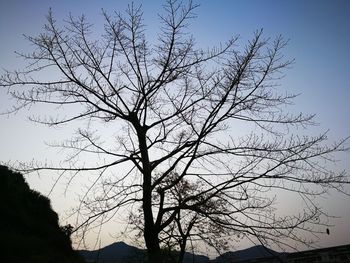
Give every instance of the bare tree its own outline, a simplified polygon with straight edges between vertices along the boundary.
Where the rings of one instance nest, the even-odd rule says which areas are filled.
[[[87,214],[76,229],[85,229],[95,223],[109,221],[119,209],[129,208],[131,220],[145,238],[149,262],[162,262],[161,246],[168,245],[180,250],[180,263],[189,241],[201,240],[214,247],[225,245],[226,237],[256,239],[267,246],[272,242],[286,246],[290,240],[304,242],[301,232],[316,233],[326,215],[314,199],[330,189],[340,190],[349,180],[344,172],[337,173],[327,168],[333,153],[344,150],[344,140],[331,145],[326,143],[326,133],[315,136],[301,136],[295,127],[306,127],[313,124],[313,115],[286,113],[286,107],[296,97],[279,91],[278,81],[292,61],[286,60],[281,52],[286,44],[282,37],[265,40],[260,30],[240,49],[237,36],[210,50],[199,49],[187,28],[189,21],[195,17],[193,11],[197,6],[190,1],[186,4],[168,0],[164,7],[164,13],[159,16],[161,24],[156,43],[147,42],[141,8],[130,5],[125,14],[103,12],[105,22],[103,34],[96,40],[93,35],[92,26],[84,17],[75,18],[70,16],[63,27],[59,26],[50,10],[43,34],[26,39],[36,47],[31,54],[20,54],[29,64],[23,71],[5,72],[2,76],[0,82],[18,102],[13,108],[13,112],[34,104],[45,104],[58,108],[55,115],[37,116],[32,121],[51,126],[57,126],[71,122],[86,123],[85,128],[80,128],[71,140],[56,146],[69,151],[67,161],[57,166],[32,164],[24,167],[27,171],[52,170],[75,177],[86,172],[96,172],[98,176],[82,199],[78,212]],[[279,216],[274,212],[275,198],[269,191],[275,189],[294,193],[305,201],[305,208],[297,215]],[[105,142],[97,128],[100,122],[116,131],[117,136]],[[81,160],[90,155],[100,156],[95,163],[86,164]]]

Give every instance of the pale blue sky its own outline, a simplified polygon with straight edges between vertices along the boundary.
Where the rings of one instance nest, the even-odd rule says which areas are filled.
[[[350,136],[350,105],[350,1],[344,0],[323,1],[319,0],[279,0],[221,0],[213,1],[197,1],[201,5],[197,10],[198,18],[194,20],[191,29],[199,46],[206,47],[223,42],[233,35],[240,35],[243,43],[258,29],[263,28],[266,36],[273,37],[280,34],[291,41],[285,51],[286,57],[295,59],[295,63],[281,82],[283,89],[302,94],[296,100],[295,110],[316,114],[320,125],[311,131],[318,132],[330,129],[329,138],[334,139]],[[14,51],[29,51],[30,47],[21,34],[34,35],[41,31],[48,10],[51,6],[55,16],[59,21],[65,18],[70,12],[74,15],[85,14],[91,23],[95,23],[97,28],[102,25],[101,9],[123,11],[130,1],[89,1],[77,0],[73,1],[63,0],[58,1],[48,0],[0,0],[0,68],[14,69],[21,66],[21,60],[16,59]],[[49,130],[30,123],[25,120],[25,112],[9,118],[0,115],[0,161],[17,160],[45,159],[56,158],[43,143],[44,139],[59,138],[68,134],[63,130]],[[334,194],[322,201],[329,210],[342,218],[334,221],[335,225],[330,236],[320,241],[320,247],[350,243],[350,199]],[[161,11],[162,0],[134,2],[142,3],[148,32],[151,36],[157,28],[157,12]],[[53,207],[61,213],[71,205],[59,190],[53,197]],[[47,192],[48,184],[44,179],[32,178],[28,180],[34,188]],[[350,171],[350,154],[344,154],[338,157],[341,161],[338,165]],[[0,91],[0,113],[11,103],[5,92]]]

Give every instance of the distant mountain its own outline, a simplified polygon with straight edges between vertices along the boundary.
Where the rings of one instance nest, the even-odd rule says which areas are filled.
[[[87,263],[93,262],[104,263],[133,263],[146,262],[146,254],[144,250],[128,245],[123,242],[118,242],[95,251],[81,250],[79,252],[85,259]],[[185,254],[183,263],[217,263],[238,262],[251,259],[278,256],[282,254],[266,248],[262,246],[255,246],[250,248],[234,252],[227,252],[220,256],[215,259],[211,260],[207,257],[202,255],[198,255],[186,252]],[[169,258],[169,262],[172,262],[171,258]]]
[[[97,262],[100,263],[136,263],[147,262],[146,258],[146,254],[144,250],[137,248],[133,246],[130,246],[123,242],[117,242],[105,247],[98,250],[91,251],[85,250],[78,250],[79,254],[84,258],[87,263]],[[186,252],[185,254],[183,263],[209,263],[210,261],[208,257],[194,254]],[[169,258],[169,262],[173,262],[171,258]],[[174,257],[176,257],[176,253],[173,253]]]
[[[105,247],[98,250],[91,251],[85,250],[78,250],[79,254],[84,257],[84,258],[87,263],[91,262],[108,263],[126,263],[139,262],[143,262],[144,254],[144,250],[140,249],[133,246],[130,246],[123,242],[117,242]]]
[[[283,255],[282,254],[267,248],[260,245],[258,245],[253,247],[233,252],[227,252],[222,255],[221,255],[214,260],[210,261],[213,263],[239,262],[251,259],[261,258],[272,257]]]
[[[209,258],[206,256],[202,255],[198,255],[187,252],[185,252],[183,263],[193,263],[191,262],[198,263],[207,263],[211,262]]]

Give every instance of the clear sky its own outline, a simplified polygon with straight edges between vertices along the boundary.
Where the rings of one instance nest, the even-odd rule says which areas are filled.
[[[286,57],[295,59],[295,63],[281,82],[283,89],[302,94],[296,99],[295,110],[317,114],[317,121],[321,124],[311,130],[314,132],[319,132],[330,129],[329,137],[332,141],[350,135],[350,14],[350,0],[289,0],[234,0],[196,1],[201,6],[197,9],[198,18],[194,20],[191,29],[199,46],[208,47],[225,41],[233,35],[240,35],[243,43],[250,38],[255,30],[263,28],[265,36],[273,37],[279,34],[290,40],[285,52]],[[13,51],[30,51],[30,47],[21,34],[34,35],[40,33],[50,6],[57,20],[61,21],[70,13],[77,15],[84,13],[90,21],[95,24],[97,30],[102,24],[101,7],[110,12],[114,10],[123,11],[130,1],[122,0],[117,1],[67,0],[0,0],[0,70],[20,68],[22,64]],[[21,112],[13,117],[0,116],[0,161],[17,160],[45,159],[56,158],[55,154],[44,144],[44,140],[58,139],[69,136],[65,130],[57,129],[52,130],[32,124],[26,118],[26,112]],[[336,225],[331,230],[331,235],[321,238],[319,245],[323,247],[350,243],[350,199],[333,193],[321,201],[330,212],[342,218],[331,221]],[[143,5],[146,29],[150,35],[156,30],[158,20],[156,14],[161,11],[162,0],[134,1]],[[57,190],[51,196],[54,209],[64,218],[64,213],[76,200],[73,194],[79,190],[72,189],[73,195],[64,196],[62,188]],[[52,180],[40,177],[32,177],[28,179],[31,186],[45,194],[49,191]],[[0,91],[0,112],[4,110],[12,103],[4,91]],[[337,157],[340,161],[338,166],[350,170],[350,154],[343,154]],[[115,241],[110,236],[106,236],[104,244]]]

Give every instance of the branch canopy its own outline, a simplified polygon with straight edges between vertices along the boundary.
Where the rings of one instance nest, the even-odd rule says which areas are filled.
[[[130,5],[124,14],[103,12],[105,30],[96,39],[92,26],[84,16],[76,18],[70,15],[61,27],[50,11],[42,35],[26,38],[35,48],[32,53],[19,55],[28,63],[24,71],[6,72],[0,77],[0,86],[8,88],[9,92],[18,102],[9,112],[13,112],[34,104],[46,104],[62,110],[63,115],[33,116],[33,121],[52,126],[83,121],[87,126],[79,128],[71,140],[52,146],[63,148],[69,152],[66,162],[56,166],[30,164],[23,167],[28,171],[48,169],[71,174],[72,178],[84,172],[96,172],[96,179],[83,197],[77,213],[84,216],[77,227],[84,230],[95,223],[108,221],[121,209],[127,208],[130,213],[128,219],[143,236],[149,253],[159,250],[160,245],[174,246],[184,251],[188,240],[201,240],[213,247],[225,246],[224,238],[228,235],[236,239],[253,237],[265,244],[272,242],[287,246],[290,239],[306,243],[300,232],[317,232],[324,223],[321,218],[326,215],[314,198],[332,189],[341,190],[349,182],[346,173],[329,170],[327,162],[331,160],[334,153],[345,150],[345,139],[332,145],[326,143],[327,133],[314,136],[302,136],[299,129],[314,124],[313,115],[286,113],[287,106],[293,102],[295,95],[282,92],[278,84],[285,71],[294,61],[285,59],[282,52],[287,43],[280,35],[274,39],[264,38],[262,30],[256,32],[243,48],[238,46],[239,38],[234,37],[214,48],[207,50],[198,48],[193,37],[187,30],[188,22],[195,17],[194,11],[197,6],[190,1],[186,4],[169,0],[164,7],[164,14],[159,16],[161,26],[156,41],[148,42],[141,7]],[[277,216],[275,212],[276,197],[285,191],[294,193],[305,203],[305,209],[298,215]],[[102,140],[101,123],[117,132],[110,140]],[[82,159],[97,155],[101,157],[94,164],[85,165]]]

